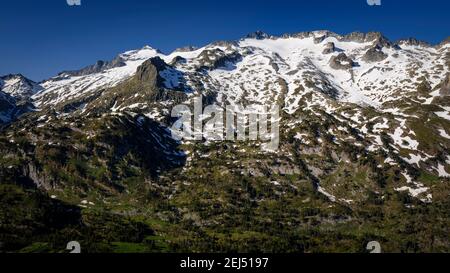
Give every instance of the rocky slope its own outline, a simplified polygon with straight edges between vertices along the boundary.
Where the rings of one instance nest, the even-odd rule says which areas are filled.
[[[392,42],[379,33],[355,33],[340,35],[326,31],[314,31],[275,37],[258,31],[238,41],[220,41],[198,48],[187,47],[167,55],[149,47],[123,53],[110,62],[100,62],[79,71],[64,72],[39,84],[13,85],[2,78],[1,111],[8,126],[1,131],[0,150],[4,155],[0,163],[1,182],[44,192],[56,199],[81,208],[84,213],[99,211],[142,223],[159,236],[121,240],[151,252],[167,248],[177,251],[364,251],[364,242],[377,239],[383,242],[387,251],[448,251],[450,153],[450,100],[448,94],[448,80],[450,73],[450,45],[447,41],[435,46],[412,39]],[[278,105],[282,108],[280,149],[275,153],[262,150],[260,142],[177,142],[171,138],[169,128],[174,122],[170,115],[173,106],[182,103],[188,104],[201,93],[205,104],[230,105]],[[5,114],[16,106],[16,99],[34,103],[36,109],[11,123],[19,114]],[[110,251],[116,246],[108,239],[97,238],[95,243],[107,243]],[[82,233],[79,240],[88,241],[87,235]]]

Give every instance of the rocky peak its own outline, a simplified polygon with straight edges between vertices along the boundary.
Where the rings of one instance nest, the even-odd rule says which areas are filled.
[[[333,37],[340,38],[338,37],[340,36],[333,32],[325,30],[322,30],[318,31],[313,31],[301,32],[293,34],[286,34],[282,36],[285,38],[299,38],[301,39],[313,37],[314,39],[314,43],[317,44],[323,42],[326,38]]]
[[[58,75],[63,76],[83,76],[95,73],[99,73],[112,68],[121,67],[126,65],[124,60],[121,56],[117,56],[117,57],[110,61],[106,61],[100,60],[95,63],[95,64],[87,66],[79,70],[67,71],[62,72]]]
[[[149,59],[140,65],[137,69],[137,71],[135,77],[138,81],[146,83],[149,83],[153,85],[161,85],[163,81],[163,80],[159,74],[159,72],[163,71],[168,68],[168,65],[159,57],[154,57]]]
[[[29,84],[36,84],[35,82],[27,78],[21,74],[7,74],[9,75],[1,76],[0,78],[3,82],[8,81],[14,80],[17,81],[25,82]]]
[[[271,37],[270,35],[264,32],[260,31],[256,31],[256,32],[251,33],[247,35],[246,36],[245,38],[251,39],[255,39],[259,40],[268,39]]]
[[[10,95],[18,100],[29,99],[33,95],[41,89],[39,85],[33,81],[27,78],[21,74],[11,74],[0,77],[0,90]]]
[[[427,47],[431,46],[430,44],[424,41],[419,40],[414,38],[409,38],[405,39],[402,39],[396,42],[396,44],[400,45],[419,46]]]
[[[388,39],[379,32],[370,32],[366,33],[358,32],[353,32],[351,33],[346,35],[342,37],[341,41],[348,41],[362,43],[373,42],[375,46],[376,45],[382,47],[392,47],[393,45]]]

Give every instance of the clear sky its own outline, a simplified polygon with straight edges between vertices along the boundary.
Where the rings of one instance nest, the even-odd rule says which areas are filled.
[[[21,73],[30,78],[37,81],[53,76],[63,70],[77,69],[93,63],[98,59],[109,60],[119,53],[149,45],[168,53],[176,48],[188,45],[200,46],[216,40],[236,40],[251,32],[261,30],[273,35],[304,31],[326,29],[342,34],[354,31],[380,31],[393,40],[408,37],[413,37],[433,43],[438,43],[450,35],[450,0],[381,0],[381,6],[369,6],[366,0],[171,0],[81,0],[81,6],[68,6],[66,0],[11,0],[0,2],[0,75],[12,73]]]

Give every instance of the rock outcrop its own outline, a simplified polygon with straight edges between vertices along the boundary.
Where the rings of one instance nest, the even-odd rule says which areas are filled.
[[[350,58],[344,53],[340,53],[339,55],[331,57],[330,62],[330,67],[337,70],[346,70],[350,69],[355,65],[354,61]]]
[[[126,65],[123,59],[119,56],[117,57],[111,61],[106,61],[100,60],[98,61],[93,65],[88,66],[79,70],[69,71],[65,71],[61,73],[59,74],[61,75],[80,76],[88,75],[93,73],[97,73],[110,69],[118,67],[121,67]]]
[[[326,44],[323,51],[323,54],[330,54],[336,51],[335,44],[332,42],[330,42]]]
[[[448,74],[447,74],[446,78],[441,85],[440,95],[445,96],[450,96],[450,73]]]
[[[253,39],[261,40],[271,38],[269,37],[271,36],[266,33],[262,31],[257,31],[252,33],[251,33],[246,36],[246,38]]]
[[[353,42],[364,43],[373,42],[373,44],[382,47],[393,47],[394,45],[385,37],[380,33],[378,32],[372,32],[364,33],[358,32],[354,32],[344,36],[341,40],[344,41],[349,41]]]
[[[427,47],[431,46],[430,44],[424,41],[419,40],[414,38],[408,38],[406,39],[402,39],[398,41],[397,42],[398,45],[403,46],[401,45],[418,46],[422,46]]]
[[[367,62],[378,62],[382,61],[388,57],[388,55],[383,52],[381,47],[377,45],[368,50],[365,54],[362,59]]]
[[[236,51],[230,51],[232,52],[226,51],[226,52],[222,50],[217,48],[218,49],[214,49],[204,50],[199,56],[199,69],[203,69],[212,70],[216,69],[220,67],[225,67],[231,63],[235,63],[242,59],[242,55]]]
[[[140,66],[138,68],[135,77],[138,81],[149,84],[155,86],[162,86],[164,79],[158,73],[164,70],[169,66],[159,57],[153,57],[146,61]]]

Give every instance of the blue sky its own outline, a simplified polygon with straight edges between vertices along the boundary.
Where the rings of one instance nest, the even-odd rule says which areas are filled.
[[[312,30],[326,29],[342,34],[354,31],[380,31],[393,40],[406,37],[415,37],[436,44],[450,35],[449,1],[441,0],[381,0],[382,6],[368,6],[365,0],[230,0],[157,0],[81,0],[81,6],[68,6],[65,0],[13,0],[0,2],[0,75],[11,73],[21,73],[30,78],[37,81],[50,77],[61,71],[81,68],[100,59],[107,60],[124,51],[139,48],[147,44],[166,52],[185,45],[200,46],[216,40],[234,40],[256,30],[262,30],[271,34],[289,33]]]

